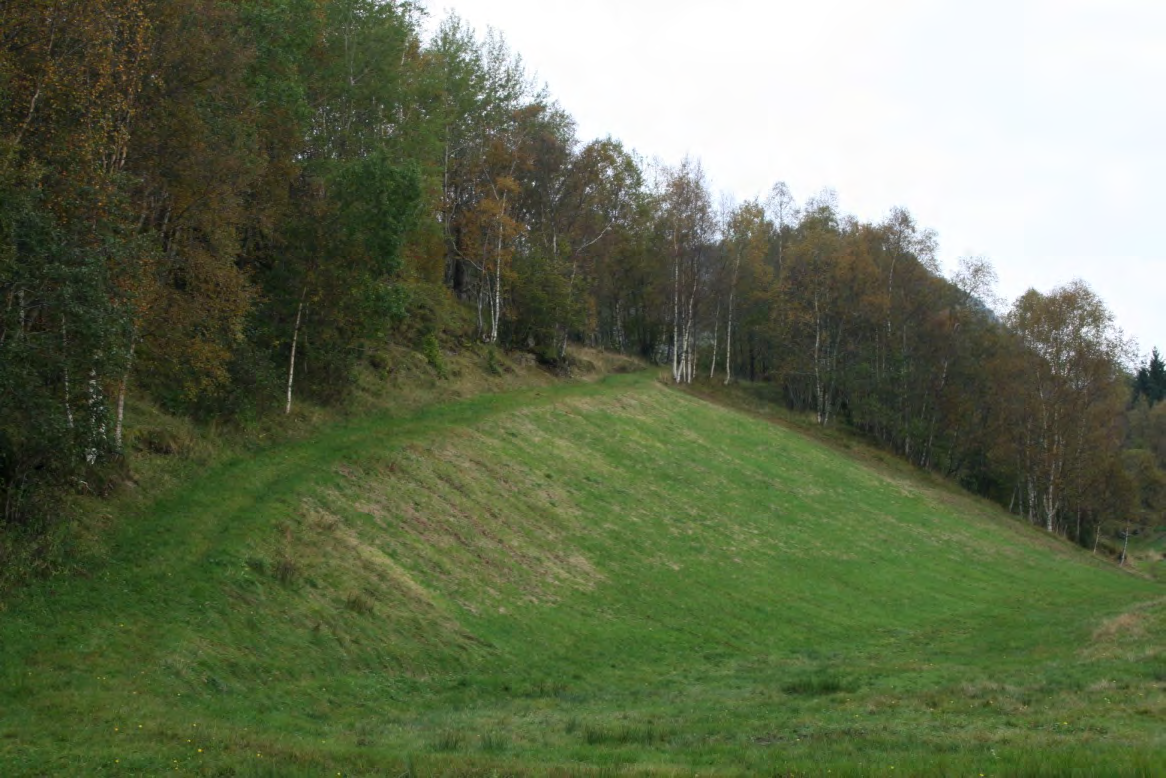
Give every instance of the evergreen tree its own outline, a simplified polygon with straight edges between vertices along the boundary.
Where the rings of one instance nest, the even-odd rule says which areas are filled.
[[[1166,398],[1166,365],[1163,361],[1158,349],[1154,348],[1148,362],[1139,368],[1135,376],[1133,401],[1135,405],[1140,398],[1145,397],[1150,407]]]
[[[1149,391],[1148,396],[1151,405],[1166,399],[1166,367],[1157,348],[1154,347],[1148,367],[1148,385]]]

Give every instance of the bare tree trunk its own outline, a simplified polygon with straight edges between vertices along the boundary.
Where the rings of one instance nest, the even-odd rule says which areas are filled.
[[[695,376],[696,360],[696,342],[695,311],[696,283],[694,278],[692,291],[689,297],[685,329],[685,357],[686,361],[684,373],[684,382],[691,384]]]
[[[674,383],[681,383],[680,362],[681,345],[680,338],[680,258],[677,250],[674,245],[674,270],[673,311],[672,366]]]
[[[483,310],[485,293],[485,288],[489,281],[488,274],[484,277],[480,274],[476,297],[476,306],[478,334],[482,340],[486,340],[486,332],[483,314]]]
[[[498,232],[496,244],[496,273],[492,291],[491,306],[491,329],[488,342],[496,343],[498,339],[499,323],[502,302],[503,246],[504,242],[503,217],[506,207],[507,195],[503,194],[502,205],[498,221]]]
[[[136,348],[136,337],[132,334],[128,361],[120,382],[118,396],[115,429],[115,448],[120,452],[123,447],[123,433],[124,411],[129,377],[132,369],[133,360]]]
[[[710,381],[714,378],[718,352],[719,319],[720,313],[720,302],[718,301],[714,322],[714,330],[713,351],[711,360],[709,377]]]
[[[814,352],[815,400],[818,425],[825,425],[823,395],[823,388],[821,372],[821,316],[819,310],[817,297],[814,301],[815,319],[815,331]]]
[[[444,249],[446,254],[444,271],[445,275],[445,282],[460,299],[463,293],[458,275],[457,267],[460,260],[456,245],[456,239],[452,226],[454,216],[450,193],[450,153],[449,130],[447,126],[445,133],[443,148],[442,199],[441,225],[442,229]]]
[[[930,415],[930,420],[928,436],[922,459],[921,466],[925,468],[930,468],[934,450],[934,443],[938,419],[941,397],[945,388],[949,365],[949,359],[944,357],[939,385],[935,393],[935,403]]]
[[[739,275],[740,257],[739,250],[736,256],[733,274],[730,286],[730,292],[727,316],[727,328],[725,358],[725,376],[724,385],[728,385],[731,381],[732,335],[735,307],[735,290]]]
[[[731,369],[733,318],[735,293],[731,291],[730,296],[729,309],[727,317],[727,325],[725,355],[725,374],[724,385],[728,386],[732,379]]]
[[[305,287],[302,293],[297,309],[297,314],[295,322],[289,364],[287,387],[287,398],[286,402],[285,415],[290,414],[292,405],[294,374],[298,340],[302,319],[302,313],[306,296],[307,287]]]
[[[615,338],[618,349],[621,354],[625,352],[626,346],[626,338],[623,321],[622,300],[617,300],[615,307]]]
[[[96,367],[92,367],[90,372],[87,389],[88,395],[89,425],[89,438],[85,456],[87,463],[91,465],[96,462],[107,438],[108,430],[102,413],[104,404],[101,393]]]
[[[557,327],[558,331],[557,335],[559,342],[557,349],[559,359],[565,358],[570,329],[569,322],[565,322],[561,321]],[[570,311],[573,306],[574,290],[577,275],[578,261],[578,253],[573,254],[572,265],[572,269],[568,289],[566,316],[570,316]],[[554,249],[557,253],[557,233],[553,240],[555,245]]]
[[[74,425],[74,418],[70,402],[71,391],[68,358],[69,343],[68,343],[66,319],[62,316],[61,321],[62,343],[63,370],[64,390],[64,403],[67,425],[69,429],[73,429]]]
[[[44,84],[44,77],[38,82],[34,93],[31,99],[28,112],[15,137],[14,148],[18,148],[23,137],[31,125]],[[57,35],[59,17],[55,12],[52,17],[46,53],[46,61],[52,61]]]
[[[496,274],[493,286],[491,300],[491,325],[488,343],[496,343],[498,338],[500,312],[501,306],[502,264],[502,259],[500,253],[497,258]]]
[[[1055,522],[1058,511],[1059,496],[1056,489],[1059,473],[1060,457],[1058,451],[1060,447],[1059,442],[1059,436],[1054,435],[1053,457],[1049,468],[1045,508],[1046,518],[1046,530],[1050,533],[1055,532]]]

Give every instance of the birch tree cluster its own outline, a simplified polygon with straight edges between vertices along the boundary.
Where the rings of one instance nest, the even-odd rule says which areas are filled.
[[[613,138],[580,139],[571,116],[529,74],[499,33],[478,34],[452,15],[424,36],[422,11],[413,3],[384,0],[0,0],[0,556],[28,539],[48,556],[71,494],[105,491],[121,477],[133,452],[125,412],[128,396],[195,419],[241,420],[291,413],[298,402],[342,403],[370,346],[389,341],[420,349],[488,344],[532,353],[547,366],[569,368],[568,344],[579,343],[634,354],[667,369],[676,383],[745,381],[822,425],[846,425],[918,465],[942,472],[1044,527],[1086,543],[1115,522],[1161,515],[1163,370],[1157,356],[1132,378],[1134,354],[1102,302],[1079,281],[1045,294],[1031,291],[1010,307],[995,298],[991,263],[971,257],[948,279],[936,264],[936,237],[902,208],[871,224],[845,214],[830,190],[799,203],[785,183],[743,204],[715,195],[699,160],[647,161]]]

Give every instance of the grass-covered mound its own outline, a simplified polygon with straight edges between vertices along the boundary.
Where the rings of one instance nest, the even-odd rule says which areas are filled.
[[[1008,518],[997,509],[895,464],[851,456],[785,429],[662,387],[645,373],[473,398],[404,415],[387,410],[324,429],[297,442],[227,456],[117,523],[106,562],[83,577],[46,583],[13,600],[0,616],[0,764],[11,774],[154,774],[167,770],[213,775],[316,775],[660,773],[1062,774],[1070,768],[1149,774],[1166,762],[1166,600],[1161,585],[1128,575]]]

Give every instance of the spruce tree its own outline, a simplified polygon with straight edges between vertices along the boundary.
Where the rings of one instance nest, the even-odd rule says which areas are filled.
[[[1157,348],[1154,348],[1146,371],[1147,375],[1146,384],[1148,400],[1151,406],[1166,398],[1166,367]]]

